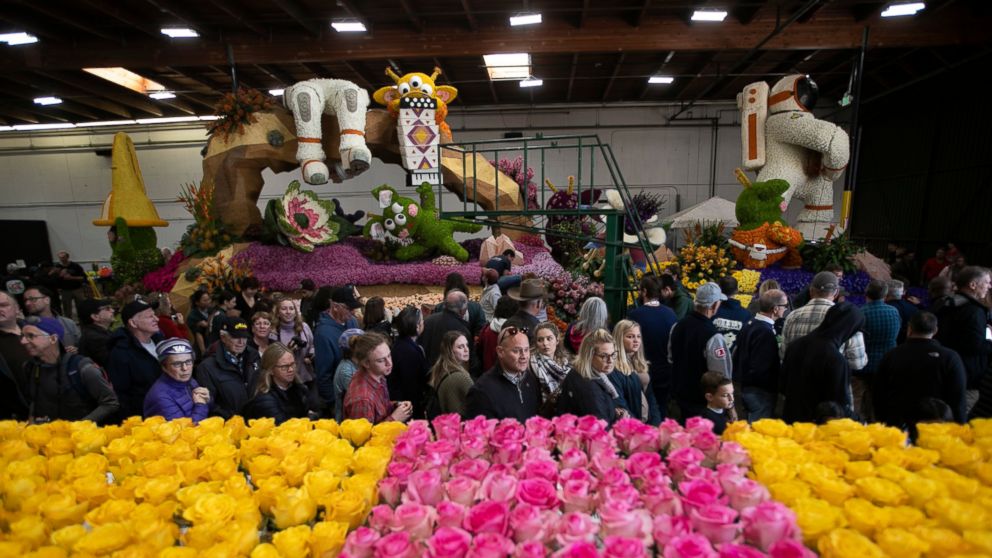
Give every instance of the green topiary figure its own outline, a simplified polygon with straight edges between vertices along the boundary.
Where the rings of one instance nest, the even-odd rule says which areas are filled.
[[[383,215],[370,215],[362,233],[367,237],[379,240],[394,238],[404,245],[395,251],[394,257],[398,260],[403,261],[428,258],[436,254],[452,256],[459,261],[464,262],[468,260],[468,251],[453,240],[453,232],[473,233],[482,230],[482,225],[459,219],[439,219],[435,203],[435,198],[430,184],[425,182],[417,188],[420,198],[419,204],[413,199],[400,196],[395,189],[387,185],[381,185],[373,190],[372,194],[379,202]]]
[[[736,201],[735,214],[740,226],[732,233],[729,243],[736,259],[749,269],[761,269],[782,260],[782,267],[798,267],[801,263],[801,258],[797,249],[802,243],[803,239],[799,231],[791,228],[782,220],[782,212],[786,209],[783,195],[789,187],[788,181],[778,179],[751,183],[739,168],[736,175],[744,188]]]
[[[123,217],[117,217],[114,223],[114,231],[116,239],[111,242],[112,253],[111,262],[115,277],[121,284],[127,284],[139,281],[148,273],[163,266],[165,262],[161,252],[157,246],[157,236],[153,227],[129,227]]]
[[[789,184],[785,180],[775,179],[764,182],[753,183],[742,191],[736,202],[735,213],[740,229],[751,230],[758,228],[764,223],[783,222],[781,212],[785,211],[783,194],[788,190]]]

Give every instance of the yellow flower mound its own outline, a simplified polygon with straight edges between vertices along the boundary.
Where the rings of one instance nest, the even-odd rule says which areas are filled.
[[[749,425],[744,422],[732,423],[724,433],[724,439],[738,442],[751,454],[751,477],[765,484],[774,498],[793,508],[807,545],[826,557],[842,556],[908,558],[992,555],[992,419],[977,419],[966,425],[950,423],[920,424],[917,445],[909,445],[904,432],[881,424],[863,425],[851,420],[837,420],[821,426],[764,419]]]
[[[734,271],[731,275],[737,280],[739,293],[754,295],[759,288],[761,272],[757,271],[745,269],[743,270]]]
[[[277,427],[272,419],[251,420],[210,418],[195,426],[187,419],[170,421],[132,417],[119,426],[98,427],[88,422],[55,422],[39,426],[0,420],[0,556],[148,556],[166,558],[205,556],[293,556],[334,557],[339,553],[349,530],[361,525],[378,499],[378,481],[385,475],[395,440],[407,428],[401,423],[384,423],[374,427],[366,421],[290,420]]]

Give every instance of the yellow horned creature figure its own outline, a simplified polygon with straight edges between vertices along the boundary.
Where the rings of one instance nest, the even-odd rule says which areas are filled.
[[[373,98],[377,103],[385,105],[394,116],[399,114],[400,108],[400,100],[404,98],[428,98],[436,101],[435,118],[436,122],[443,134],[450,135],[450,129],[444,120],[447,114],[447,105],[455,99],[458,93],[456,88],[445,85],[437,86],[434,81],[441,73],[440,68],[435,67],[431,75],[418,72],[407,73],[401,77],[387,67],[385,71],[386,75],[393,79],[395,85],[381,87],[374,93]]]

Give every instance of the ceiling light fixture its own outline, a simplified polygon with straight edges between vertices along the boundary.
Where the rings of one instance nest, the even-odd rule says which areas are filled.
[[[161,33],[173,38],[195,38],[200,36],[198,32],[192,29],[175,27],[176,28],[161,28]]]
[[[34,99],[33,102],[36,104],[44,106],[51,105],[61,104],[63,102],[61,98],[53,96],[47,96],[45,97],[39,97]]]
[[[911,3],[899,3],[889,5],[881,14],[882,17],[897,17],[914,15],[925,8],[925,3],[921,2],[915,2]]]
[[[517,26],[530,25],[542,23],[542,14],[538,13],[532,13],[530,14],[523,14],[516,16],[510,16],[509,21],[511,26]]]
[[[544,80],[532,77],[519,81],[519,85],[521,88],[538,87],[543,86],[543,81]]]
[[[91,74],[136,92],[143,95],[156,91],[167,90],[166,86],[144,77],[128,70],[122,67],[113,67],[109,68],[83,68],[83,71]]]
[[[335,29],[338,32],[364,32],[367,30],[365,25],[362,22],[353,20],[336,20],[331,22],[331,27]]]
[[[670,76],[650,76],[648,82],[650,84],[670,84],[674,82],[674,77]]]
[[[519,80],[531,77],[531,56],[527,53],[509,53],[507,54],[491,54],[483,56],[487,71],[491,80]]]
[[[268,91],[270,95],[275,96],[282,96],[284,93],[284,89],[280,88],[278,89],[271,89]]]
[[[162,90],[149,93],[149,97],[156,100],[161,100],[172,99],[176,98],[175,93],[166,90]]]
[[[23,32],[0,34],[0,42],[6,43],[7,45],[12,46],[36,43],[38,39],[36,36]]]
[[[22,131],[39,130],[58,129],[73,128],[76,126],[72,123],[50,123],[48,124],[36,124],[16,125],[12,126],[15,131]]]
[[[82,122],[74,124],[77,127],[93,127],[116,126],[124,126],[137,124],[137,120],[117,120],[113,121],[102,121]]]
[[[198,121],[200,118],[196,116],[185,116],[183,117],[166,117],[160,118],[138,119],[135,121],[139,124],[155,124],[174,123]]]
[[[691,17],[691,21],[721,22],[725,19],[728,14],[728,12],[721,10],[695,10]]]

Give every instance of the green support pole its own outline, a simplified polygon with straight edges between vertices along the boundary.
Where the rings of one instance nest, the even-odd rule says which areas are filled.
[[[606,214],[605,263],[604,277],[605,281],[604,294],[610,316],[615,323],[625,316],[626,298],[626,292],[623,286],[622,249],[623,233],[621,223],[621,214],[617,212]]]

